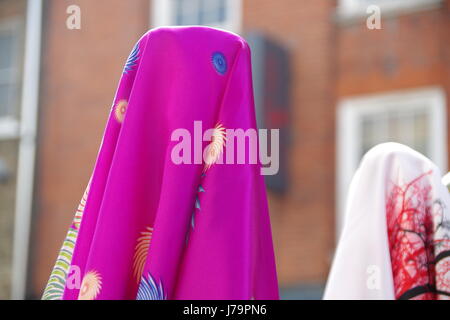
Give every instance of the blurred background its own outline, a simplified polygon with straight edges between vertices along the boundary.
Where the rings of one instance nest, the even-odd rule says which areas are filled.
[[[342,210],[349,182],[363,154],[374,145],[388,140],[406,144],[430,157],[445,173],[447,169],[450,78],[450,0],[126,0],[0,0],[0,299],[39,299],[42,293],[56,257],[93,168],[107,118],[124,63],[133,45],[149,28],[165,25],[207,25],[226,29],[244,36],[251,46],[256,107],[260,128],[281,128],[281,164],[279,174],[266,178],[281,295],[285,299],[308,299],[321,298],[342,221]],[[381,23],[377,26],[377,14],[381,14]]]

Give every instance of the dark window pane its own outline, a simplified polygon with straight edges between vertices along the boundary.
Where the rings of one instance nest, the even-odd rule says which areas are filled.
[[[429,157],[429,116],[425,109],[411,110],[405,110],[399,109],[382,113],[363,116],[361,123],[362,134],[360,158],[370,149],[377,144],[390,141],[401,143],[409,146]]]

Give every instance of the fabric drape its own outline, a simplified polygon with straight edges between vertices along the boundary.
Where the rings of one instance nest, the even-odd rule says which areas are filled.
[[[132,51],[125,66],[116,95],[90,183],[62,249],[43,298],[52,299],[278,299],[278,290],[266,194],[259,164],[216,164],[218,154],[225,154],[227,149],[226,128],[256,129],[251,72],[250,51],[246,42],[236,34],[205,27],[172,27],[151,30],[140,39]],[[197,133],[193,122],[201,122],[203,129],[214,128],[211,140],[200,143],[202,150],[209,148],[209,162],[175,164],[171,153],[180,141],[173,141],[172,134],[177,129],[185,129],[193,138]],[[193,149],[192,158],[198,154]]]

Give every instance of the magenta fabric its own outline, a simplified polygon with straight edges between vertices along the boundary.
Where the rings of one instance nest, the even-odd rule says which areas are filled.
[[[250,51],[246,42],[235,34],[206,27],[172,27],[151,30],[141,38],[128,59],[118,88],[94,170],[71,263],[80,269],[84,281],[80,288],[64,288],[63,299],[244,299],[278,299],[277,279],[265,187],[259,164],[215,164],[204,173],[204,164],[174,164],[171,160],[171,149],[179,142],[171,142],[171,133],[178,128],[186,128],[194,135],[194,121],[202,121],[203,129],[213,128],[219,123],[226,128],[256,128],[251,73]]]

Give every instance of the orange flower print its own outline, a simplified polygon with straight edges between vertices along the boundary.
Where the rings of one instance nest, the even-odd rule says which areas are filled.
[[[128,104],[128,101],[126,100],[120,100],[116,105],[114,111],[116,120],[120,123],[122,123],[124,119]]]
[[[101,290],[102,284],[102,279],[100,274],[96,271],[92,270],[87,273],[86,274],[83,279],[80,290],[78,298],[78,300],[93,300],[97,297]]]

